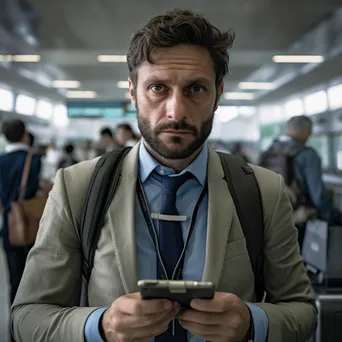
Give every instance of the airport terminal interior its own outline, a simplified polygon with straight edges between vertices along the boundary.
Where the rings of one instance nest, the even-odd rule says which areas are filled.
[[[136,110],[131,101],[128,82],[127,51],[132,34],[155,15],[175,8],[188,9],[202,14],[221,30],[232,29],[236,35],[234,44],[230,51],[229,72],[224,81],[224,91],[214,118],[213,127],[207,143],[216,150],[240,155],[253,164],[258,165],[261,153],[267,150],[277,138],[283,135],[287,121],[296,116],[305,115],[313,121],[312,133],[307,144],[315,149],[321,159],[323,180],[337,209],[342,211],[342,0],[314,0],[306,1],[284,0],[213,0],[209,1],[191,0],[160,1],[116,0],[0,0],[0,124],[11,118],[22,120],[33,137],[32,149],[42,157],[41,186],[52,186],[58,169],[99,156],[112,148],[120,146],[132,146],[140,140]],[[342,340],[342,253],[342,225],[339,233],[337,226],[328,239],[335,242],[328,245],[323,261],[308,263],[308,271],[315,274],[313,281],[330,288],[322,291],[321,306],[319,329],[312,341],[335,342]],[[9,283],[4,251],[0,246],[0,342],[9,342]],[[0,131],[0,153],[5,154],[8,143]],[[314,250],[318,242],[307,242]],[[310,250],[305,257],[310,259]]]

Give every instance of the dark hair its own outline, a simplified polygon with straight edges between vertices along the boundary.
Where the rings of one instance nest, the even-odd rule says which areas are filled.
[[[231,30],[222,32],[215,27],[204,17],[189,10],[184,10],[176,9],[154,17],[143,27],[136,32],[132,37],[127,55],[127,61],[131,80],[136,86],[137,76],[137,69],[145,60],[152,64],[151,54],[155,48],[171,47],[181,44],[186,44],[202,46],[207,49],[213,61],[216,74],[216,85],[219,86],[228,72],[229,55],[227,50],[232,47],[235,38],[235,34]]]
[[[30,132],[28,133],[29,139],[29,146],[31,146],[31,148],[34,144],[35,140],[35,136]]]
[[[122,124],[118,124],[116,128],[117,129],[123,129],[130,132],[130,133],[134,134],[132,127],[127,123],[120,123]]]
[[[24,135],[26,130],[24,122],[20,120],[16,119],[5,120],[2,126],[2,132],[5,136],[9,143],[17,143],[21,141]]]
[[[299,115],[301,116],[295,116],[293,117],[287,122],[285,127],[287,131],[303,132],[312,129],[313,123],[310,117],[303,115]]]
[[[111,129],[107,127],[107,128],[102,129],[100,133],[101,136],[106,135],[108,135],[113,138],[113,135]]]
[[[68,154],[72,154],[74,150],[74,146],[72,144],[68,144],[64,147],[64,151]]]

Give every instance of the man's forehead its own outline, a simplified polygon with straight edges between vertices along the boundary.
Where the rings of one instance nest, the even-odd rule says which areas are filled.
[[[211,82],[215,77],[215,72],[213,63],[209,54],[205,48],[185,45],[186,46],[180,46],[169,48],[157,48],[151,55],[151,63],[145,61],[139,66],[138,73],[144,80],[161,78],[168,79],[174,78],[191,79],[201,79],[204,81]]]

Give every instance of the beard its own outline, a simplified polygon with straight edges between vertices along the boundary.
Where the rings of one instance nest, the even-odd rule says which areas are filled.
[[[197,151],[205,142],[211,133],[214,117],[214,112],[211,117],[202,123],[200,129],[198,129],[194,126],[189,124],[184,120],[160,124],[154,127],[152,125],[150,120],[142,115],[141,114],[137,106],[136,110],[137,112],[138,126],[142,136],[148,145],[157,153],[164,158],[169,159],[184,159],[189,157]],[[187,131],[193,134],[195,138],[185,146],[184,145],[183,137],[175,135],[168,138],[168,142],[164,142],[159,135],[166,130],[172,130],[176,131],[178,130]]]

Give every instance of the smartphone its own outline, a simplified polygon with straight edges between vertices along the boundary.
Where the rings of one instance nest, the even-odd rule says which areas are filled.
[[[138,286],[140,290],[141,295],[143,299],[169,299],[178,302],[181,306],[189,308],[191,300],[196,298],[203,299],[213,299],[215,292],[215,285],[211,282],[186,281],[178,280],[138,280]]]

